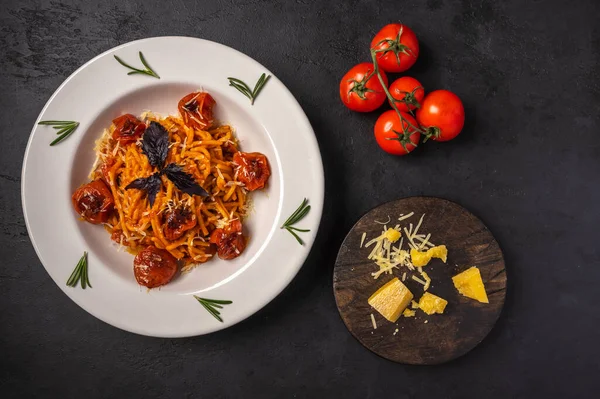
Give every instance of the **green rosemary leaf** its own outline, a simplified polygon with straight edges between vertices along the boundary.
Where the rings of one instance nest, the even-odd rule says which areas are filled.
[[[221,305],[228,305],[234,302],[227,300],[219,300],[203,298],[194,295],[194,298],[214,317],[219,321],[223,323],[223,319],[220,317],[220,313],[217,309],[221,309],[224,307]]]
[[[305,197],[303,201],[301,204],[295,211],[284,223],[281,227],[282,229],[287,225],[293,224],[290,222],[295,219],[298,213],[305,207],[308,200]]]
[[[38,125],[42,125],[51,126],[58,131],[55,133],[59,136],[49,144],[50,146],[54,146],[65,139],[77,129],[80,122],[72,121],[45,120],[47,121],[42,121],[38,122]]]
[[[84,252],[86,259],[85,276],[87,285],[91,288],[93,288],[89,280],[89,271],[87,265],[87,252]]]
[[[79,280],[82,260],[80,259],[72,273],[69,278],[67,282],[67,285],[73,287],[76,285],[78,280]]]
[[[285,229],[292,234],[298,242],[300,245],[304,245],[304,244],[303,240],[299,237],[297,233],[295,233],[292,229],[288,228]]]
[[[53,128],[57,130],[56,135],[60,135],[64,133],[72,128],[72,125],[67,125],[64,127],[57,126]]]
[[[270,79],[271,75],[266,76],[264,72],[257,82],[253,91],[252,98],[253,96],[252,103],[253,105],[254,100],[262,90],[265,85],[268,81]]]
[[[117,61],[118,62],[125,67],[130,69],[137,70],[137,69],[131,66],[126,63],[119,57],[115,55],[114,56],[114,57]]]
[[[46,121],[41,121],[37,123],[40,125],[60,126],[58,127],[68,125],[75,123],[76,122],[70,121],[66,121],[48,120],[44,120]]]
[[[140,50],[139,55],[139,57],[141,61],[144,66],[152,75],[153,76],[159,79],[160,79],[160,76],[150,67],[145,58],[143,55],[143,54]]]
[[[218,320],[218,321],[223,322],[223,320],[220,316],[220,314],[206,304],[202,302],[201,301],[202,306],[214,317]]]
[[[311,230],[307,229],[300,229],[295,227],[291,227],[291,226],[287,228],[298,232],[308,232]]]
[[[230,86],[235,88],[251,100],[252,100],[252,94],[248,88],[247,87],[237,83],[230,81]]]
[[[91,286],[89,283],[88,275],[87,262],[87,252],[84,251],[84,255],[83,255],[85,259],[84,264],[85,262],[85,267],[82,268],[81,283],[82,288],[85,289],[87,285],[88,286],[92,287]]]
[[[139,57],[141,62],[146,69],[139,69],[132,66],[123,61],[120,57],[114,55],[114,58],[123,66],[131,70],[127,75],[142,74],[146,75],[160,79],[160,77],[149,65],[146,60],[141,51],[140,50]]]
[[[235,83],[236,83],[247,91],[247,92],[252,93],[252,91],[248,85],[246,83],[239,79],[231,77],[227,77],[230,82],[230,84]]]
[[[300,205],[284,223],[281,227],[281,229],[286,229],[289,233],[293,235],[296,240],[302,245],[304,245],[303,241],[296,232],[309,232],[309,229],[303,229],[292,226],[301,220],[307,215],[311,208],[308,204],[308,200],[309,199],[305,198]]]
[[[78,262],[75,268],[67,281],[66,285],[72,287],[76,287],[77,283],[81,281],[81,285],[84,290],[87,286],[92,287],[90,283],[89,284],[89,279],[87,273],[87,253],[86,250]]]
[[[295,217],[289,224],[290,225],[296,224],[299,221],[304,218],[311,208],[310,206],[307,206],[298,213]]]
[[[206,299],[202,299],[205,301],[211,303],[227,305],[227,304],[231,304],[234,302],[230,300],[222,300]]]
[[[236,78],[230,77],[226,78],[229,80],[230,85],[239,91],[251,100],[251,105],[253,105],[256,98],[266,83],[270,79],[271,75],[267,76],[264,72],[259,78],[256,83],[253,90],[247,84],[241,80]]]
[[[65,139],[75,131],[76,127],[70,127],[63,133],[58,137],[50,143],[50,146],[53,146],[61,142]]]

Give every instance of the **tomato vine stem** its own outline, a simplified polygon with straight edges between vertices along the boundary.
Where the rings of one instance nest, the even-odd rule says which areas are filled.
[[[373,49],[370,49],[372,60],[374,65],[374,69],[388,99],[390,104],[397,114],[401,123],[404,134],[409,134],[408,129],[405,125],[406,124],[416,132],[421,134],[425,134],[426,132],[413,124],[403,117],[396,104],[395,103],[395,98],[392,96],[387,87],[380,72],[376,57],[376,54],[381,51]]]

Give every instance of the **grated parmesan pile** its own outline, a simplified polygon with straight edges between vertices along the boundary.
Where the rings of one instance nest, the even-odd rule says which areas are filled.
[[[373,261],[380,269],[370,274],[377,280],[383,274],[393,274],[393,269],[407,268],[409,272],[413,272],[411,279],[424,286],[424,292],[430,287],[431,280],[427,274],[420,267],[416,268],[411,261],[409,249],[413,249],[423,251],[436,246],[430,240],[432,234],[426,234],[420,233],[420,228],[426,214],[422,214],[418,222],[415,227],[409,220],[414,216],[414,212],[406,214],[401,214],[397,221],[400,222],[393,227],[388,228],[387,224],[391,222],[391,218],[388,215],[388,222],[383,222],[375,221],[375,223],[384,225],[380,235],[367,241],[367,233],[363,232],[360,245],[361,248],[372,248],[367,258]],[[406,270],[402,275],[402,281],[406,281],[407,276]],[[420,276],[414,274],[416,271]],[[403,247],[406,243],[406,249]]]

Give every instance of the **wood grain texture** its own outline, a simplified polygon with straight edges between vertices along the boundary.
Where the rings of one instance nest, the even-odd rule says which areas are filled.
[[[428,197],[411,197],[387,203],[370,211],[357,222],[347,235],[339,251],[334,270],[334,292],[339,312],[348,329],[356,339],[373,352],[395,362],[426,365],[444,363],[465,354],[482,341],[492,328],[498,318],[504,304],[506,291],[506,276],[503,256],[498,244],[491,233],[479,219],[457,204],[443,199]],[[371,274],[380,268],[367,258],[372,248],[359,248],[363,232],[367,233],[367,241],[381,234],[383,226],[374,221],[384,222],[391,218],[388,227],[392,227],[399,223],[403,226],[416,225],[422,214],[426,215],[418,232],[432,235],[430,241],[437,245],[445,244],[448,249],[448,260],[446,264],[435,258],[424,269],[432,280],[429,292],[447,300],[448,304],[444,313],[429,316],[418,309],[416,317],[400,317],[396,323],[391,323],[386,320],[367,303],[369,296],[388,281],[407,272],[406,284],[414,295],[417,302],[423,293],[423,286],[409,277],[417,272],[411,272],[406,268],[394,269],[394,275],[384,274],[375,280]],[[453,285],[451,277],[472,266],[477,266],[480,270],[490,303],[484,304],[460,295]],[[414,216],[402,222],[397,222],[399,215],[414,212]],[[375,316],[378,328],[374,331],[370,317],[371,312]],[[406,238],[403,248],[407,249]]]

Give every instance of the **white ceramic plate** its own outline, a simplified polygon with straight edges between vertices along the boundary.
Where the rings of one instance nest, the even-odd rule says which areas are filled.
[[[263,72],[270,73],[266,68],[247,56],[226,46],[205,40],[183,37],[160,37],[135,41],[112,49],[96,57],[74,72],[54,93],[40,114],[32,131],[25,154],[22,176],[22,201],[28,232],[39,258],[54,281],[78,305],[101,320],[125,330],[150,336],[177,337],[205,334],[231,326],[258,311],[283,290],[297,273],[305,260],[316,236],[322,212],[324,191],[323,167],[317,142],[309,121],[294,97],[276,77],[272,76],[252,107],[249,100],[228,84],[227,76],[237,77],[252,86]],[[272,171],[268,189],[253,193],[254,210],[245,223],[251,239],[243,255],[229,262],[216,258],[186,274],[178,276],[166,286],[148,291],[136,283],[132,269],[133,255],[117,250],[102,227],[79,221],[70,201],[72,192],[85,181],[94,161],[93,143],[115,117],[124,113],[138,115],[146,109],[165,115],[177,112],[177,102],[182,96],[200,88],[208,92],[217,100],[216,118],[234,126],[242,150],[267,154]],[[288,232],[279,228],[305,197],[309,199],[312,209],[298,225],[311,231],[301,235],[306,244],[302,247]],[[53,147],[48,146],[55,136],[54,128],[36,125],[40,120],[76,120],[81,125],[68,139]],[[89,254],[89,278],[93,288],[67,287],[66,282],[85,249]],[[138,56],[140,50],[150,65],[160,76],[160,80],[144,75],[127,75],[128,70],[115,61],[114,54],[133,66],[141,66]],[[194,293],[200,297],[234,301],[221,310],[223,324],[213,317],[193,298]]]

